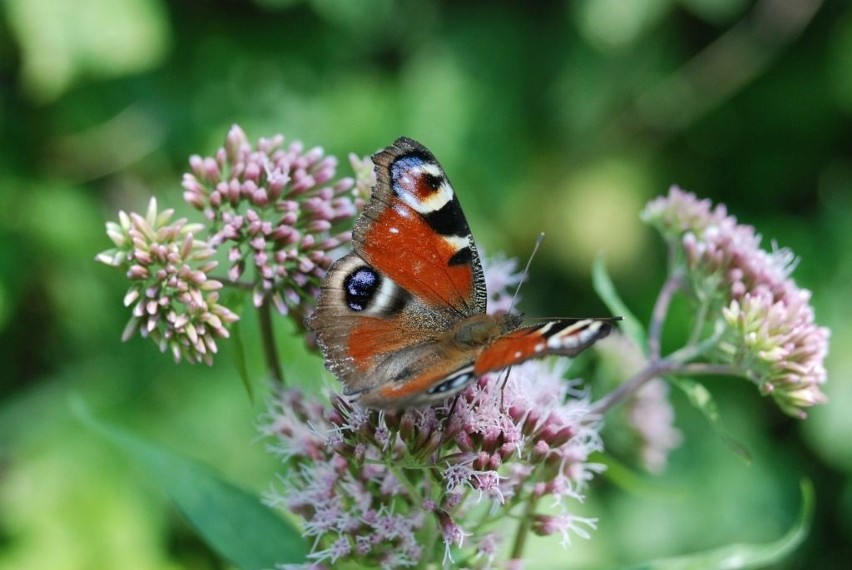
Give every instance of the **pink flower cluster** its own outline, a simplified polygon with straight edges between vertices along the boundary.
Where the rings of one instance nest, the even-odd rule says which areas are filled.
[[[652,473],[661,473],[665,471],[670,453],[680,445],[684,436],[675,426],[675,412],[669,400],[669,384],[661,378],[657,377],[649,380],[638,389],[627,402],[624,412],[624,420],[616,418],[614,428],[612,416],[608,419],[607,426],[610,430],[615,429],[621,434],[633,433],[634,438],[620,437],[608,443],[608,447],[611,452],[618,449],[620,442],[626,442],[630,447],[630,452],[635,454],[645,469]],[[596,348],[602,364],[606,367],[606,372],[601,376],[622,380],[634,376],[648,366],[648,359],[635,341],[623,333],[617,331],[597,343]]]
[[[336,396],[327,410],[294,389],[281,392],[263,431],[274,439],[273,448],[288,465],[287,477],[282,477],[283,494],[270,498],[271,504],[282,505],[303,518],[305,534],[313,539],[312,562],[334,564],[341,559],[388,568],[415,566],[425,561],[450,560],[468,562],[479,554],[488,568],[505,538],[510,516],[532,516],[530,529],[535,533],[588,536],[585,527],[594,528],[596,521],[568,513],[566,501],[582,501],[585,485],[602,467],[588,462],[591,453],[602,449],[597,422],[589,413],[589,400],[576,394],[563,378],[564,366],[530,362],[515,368],[505,385],[496,375],[485,377],[458,398],[441,406],[390,413],[367,410]],[[561,515],[523,514],[524,506],[548,497],[567,511]],[[437,544],[425,539],[438,536]]]
[[[824,361],[828,351],[829,329],[816,325],[809,291],[799,288],[790,276],[795,265],[795,257],[786,249],[763,250],[760,246],[761,238],[751,226],[738,224],[735,218],[728,215],[723,205],[714,206],[707,200],[699,200],[692,194],[673,187],[667,196],[651,201],[643,213],[643,218],[657,227],[684,257],[692,291],[701,303],[706,303],[709,313],[720,318],[726,327],[718,345],[718,357],[731,364],[760,387],[762,393],[772,395],[782,409],[792,415],[804,417],[804,408],[827,401],[820,387],[826,380]]]
[[[282,134],[269,139],[261,138],[253,147],[240,127],[232,126],[225,143],[212,157],[190,157],[191,172],[183,175],[184,199],[203,213],[212,226],[211,247],[227,247],[229,265],[228,279],[235,284],[245,277],[253,290],[253,301],[258,307],[268,298],[283,315],[317,296],[319,280],[332,262],[331,252],[351,240],[351,222],[357,212],[353,188],[369,183],[348,178],[336,180],[337,160],[318,147],[306,150],[298,140],[285,148]],[[372,175],[361,168],[358,175],[366,179]],[[353,167],[362,164],[353,157]]]
[[[336,395],[327,408],[294,389],[280,392],[261,430],[271,438],[273,449],[287,465],[287,475],[281,478],[282,492],[270,498],[270,503],[283,506],[302,517],[304,531],[314,545],[309,559],[315,564],[333,566],[343,561],[389,568],[445,563],[461,566],[495,567],[498,555],[521,519],[524,529],[541,535],[558,534],[567,542],[570,535],[586,537],[597,521],[570,512],[582,498],[586,485],[603,467],[589,462],[591,452],[602,450],[598,417],[591,415],[588,397],[564,378],[567,367],[565,358],[549,363],[534,360],[512,368],[510,376],[487,374],[457,397],[437,406],[391,413],[365,409]],[[517,281],[507,274],[503,279],[507,284]],[[536,508],[543,502],[546,514]]]
[[[107,222],[107,232],[116,247],[99,254],[96,259],[105,264],[125,268],[132,284],[124,299],[125,306],[132,306],[132,316],[125,329],[122,339],[126,340],[137,332],[153,339],[163,351],[170,350],[177,362],[182,358],[192,361],[210,363],[217,350],[216,337],[228,337],[227,325],[239,319],[234,313],[218,303],[220,282],[207,276],[218,263],[210,259],[216,252],[205,242],[194,237],[204,229],[201,224],[189,224],[185,218],[169,223],[174,212],[170,209],[158,213],[156,200],[152,198],[145,216],[134,213],[119,212],[120,223]]]
[[[125,270],[133,284],[124,301],[134,311],[123,338],[127,339],[137,331],[157,342],[162,350],[171,350],[176,359],[210,363],[217,348],[216,337],[228,337],[228,326],[239,317],[219,303],[218,289],[226,285],[251,292],[256,307],[269,302],[283,314],[292,314],[300,324],[315,302],[320,281],[339,247],[350,241],[352,222],[375,180],[370,161],[351,154],[350,161],[355,177],[335,180],[337,161],[319,148],[307,150],[297,141],[284,148],[281,134],[250,144],[240,126],[231,127],[224,146],[211,157],[192,156],[189,163],[193,172],[183,175],[184,200],[205,214],[205,223],[189,224],[185,218],[169,223],[173,210],[157,213],[153,199],[147,215],[120,212],[120,223],[108,222],[106,231],[116,247],[97,255],[99,261]],[[228,262],[227,274],[212,278],[210,273],[218,264],[212,258],[217,255]]]

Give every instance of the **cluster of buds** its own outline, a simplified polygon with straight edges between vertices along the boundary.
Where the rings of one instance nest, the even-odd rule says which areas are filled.
[[[683,439],[682,433],[675,427],[675,412],[669,398],[669,384],[661,378],[655,377],[649,380],[634,393],[623,410],[623,415],[614,416],[612,411],[607,418],[607,430],[610,435],[617,431],[618,436],[607,440],[608,451],[625,451],[636,458],[645,469],[652,473],[662,473],[667,469],[669,454],[680,445]],[[596,344],[596,350],[599,357],[599,378],[619,382],[639,374],[649,366],[648,358],[635,340],[619,331],[615,332]]]
[[[169,223],[174,213],[171,209],[158,213],[156,200],[152,198],[145,216],[134,213],[119,212],[119,223],[107,223],[107,232],[116,247],[98,254],[97,260],[109,265],[126,269],[131,286],[124,298],[125,305],[132,308],[132,315],[123,334],[124,341],[137,332],[154,340],[163,351],[170,350],[177,362],[182,358],[197,362],[210,362],[217,350],[216,337],[228,337],[227,325],[239,318],[231,311],[218,303],[222,283],[208,276],[218,263],[210,259],[215,253],[207,242],[196,239],[196,235],[204,230],[202,224],[189,224],[185,218]]]
[[[282,315],[295,310],[304,312],[303,304],[317,298],[319,281],[333,260],[332,252],[351,240],[351,225],[357,210],[356,191],[368,183],[371,176],[363,166],[363,161],[353,157],[351,161],[358,177],[335,180],[338,160],[318,147],[306,150],[299,140],[284,148],[284,137],[280,135],[268,139],[262,138],[253,147],[240,127],[233,126],[227,136],[225,144],[211,157],[194,156],[190,158],[191,173],[183,175],[184,198],[190,205],[203,212],[211,231],[210,244],[215,248],[226,248],[229,263],[228,280],[236,284],[246,277],[245,283],[252,287],[254,305],[259,306],[267,300],[271,301]]]
[[[723,205],[714,206],[707,200],[699,200],[692,194],[673,187],[667,196],[651,201],[643,213],[643,218],[659,229],[675,252],[675,264],[685,271],[691,292],[702,304],[708,322],[720,330],[711,359],[733,366],[732,370],[756,383],[763,394],[771,395],[786,413],[804,418],[804,409],[827,400],[820,387],[826,380],[824,361],[827,354],[829,330],[815,323],[809,291],[799,288],[790,276],[795,264],[795,257],[786,249],[763,250],[760,246],[761,238],[751,226],[738,224],[735,218],[728,215]]]
[[[279,135],[250,144],[241,128],[235,125],[228,133],[225,144],[211,157],[190,157],[191,172],[183,175],[184,200],[204,214],[204,223],[189,223],[184,218],[169,224],[173,210],[157,213],[153,199],[147,215],[120,213],[119,223],[109,222],[106,230],[116,247],[98,255],[97,260],[125,270],[132,284],[124,303],[133,307],[133,315],[123,337],[127,339],[137,331],[155,340],[163,350],[170,349],[177,359],[210,363],[217,348],[215,337],[228,337],[228,325],[238,319],[233,312],[219,303],[218,290],[225,285],[252,292],[253,302],[258,307],[269,301],[281,314],[292,314],[300,324],[315,302],[320,281],[338,249],[351,239],[351,225],[375,179],[369,159],[349,156],[355,177],[336,179],[337,160],[317,148],[306,150],[297,140],[284,149],[284,137]],[[217,265],[214,255],[228,261],[227,273],[211,279],[210,273]]]

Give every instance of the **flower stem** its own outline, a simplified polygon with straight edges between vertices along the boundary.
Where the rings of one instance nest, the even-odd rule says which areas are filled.
[[[661,354],[661,338],[663,325],[665,322],[671,301],[675,293],[683,286],[684,278],[683,272],[675,271],[668,278],[664,284],[656,300],[649,326],[648,342],[649,356],[652,361],[659,359]]]
[[[271,314],[272,307],[268,296],[267,295],[258,309],[258,313],[261,336],[262,348],[266,364],[271,380],[276,384],[282,386],[286,385],[284,378],[283,371],[278,357],[274,335],[274,331]]]
[[[691,343],[676,351],[670,354],[667,359],[682,365],[697,358],[702,356],[707,352],[718,346],[720,340],[724,332],[724,328],[721,323],[717,323],[713,334],[704,340],[697,343]]]
[[[690,363],[684,365],[677,370],[677,373],[697,375],[709,375],[732,376],[745,376],[744,371],[740,368],[734,365],[726,364]]]
[[[698,343],[698,341],[704,329],[711,302],[708,298],[703,298],[700,303],[697,316],[689,339],[686,346],[693,346]]]
[[[538,502],[538,497],[530,496],[523,514],[520,521],[516,534],[510,557],[511,560],[517,560],[522,558],[527,536],[529,535],[531,526],[533,521],[533,515]]]
[[[654,378],[674,371],[678,369],[679,365],[671,360],[666,359],[653,362],[649,362],[647,366],[617,388],[591,405],[591,413],[597,415],[602,415],[615,405],[631,396],[646,383]]]

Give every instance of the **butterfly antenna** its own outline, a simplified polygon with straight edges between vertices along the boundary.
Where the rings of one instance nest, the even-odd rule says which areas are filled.
[[[515,292],[513,296],[509,311],[510,312],[513,310],[522,285],[526,281],[532,261],[540,247],[544,238],[544,234],[542,231],[537,238],[532,251],[529,257]]]

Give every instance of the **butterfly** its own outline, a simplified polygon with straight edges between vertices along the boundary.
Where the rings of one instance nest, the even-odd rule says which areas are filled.
[[[416,140],[401,138],[372,157],[377,181],[370,200],[353,227],[353,250],[332,264],[322,282],[315,311],[306,321],[324,355],[327,368],[341,380],[347,394],[353,394],[366,407],[391,410],[435,404],[458,392],[485,373],[502,370],[527,360],[553,354],[574,356],[611,332],[612,319],[559,319],[522,327],[523,314],[486,314],[487,295],[482,267],[473,237],[453,187],[434,155]]]

